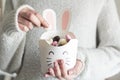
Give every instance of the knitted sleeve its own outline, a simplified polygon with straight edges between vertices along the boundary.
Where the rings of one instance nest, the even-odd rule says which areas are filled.
[[[15,58],[16,55],[21,55],[21,56],[17,57],[17,58],[21,58],[24,49],[23,50],[25,43],[25,39],[24,41],[26,34],[26,33],[20,30],[18,26],[17,20],[18,14],[20,10],[26,7],[31,8],[31,7],[27,5],[23,5],[20,7],[15,9],[11,7],[14,6],[11,4],[13,3],[9,3],[9,6],[8,5],[4,6],[7,7],[5,8],[10,7],[8,11],[4,11],[6,12],[2,18],[2,21],[0,23],[0,75],[5,75],[12,76],[14,77],[15,75],[8,74],[17,70],[14,70],[17,69],[17,67],[20,67],[20,65],[17,64],[19,63],[21,62],[15,62],[17,63],[16,66],[14,63],[14,67],[11,68],[15,68],[15,69],[11,69],[14,71],[8,71],[8,69],[7,71],[8,67],[12,66],[9,64],[16,61],[11,61],[15,59],[12,58]],[[19,51],[21,54],[18,54]]]
[[[106,78],[112,76],[116,74],[120,71],[120,25],[119,18],[117,13],[115,4],[114,0],[106,0],[106,2],[102,9],[98,19],[98,29],[99,45],[98,44],[97,48],[93,49],[79,48],[78,60],[79,59],[81,59],[84,63],[84,68],[81,74],[81,78],[82,77],[86,80],[87,77],[87,80],[89,79],[89,80],[95,80],[99,78]],[[88,78],[91,78],[92,76],[92,79],[90,79]]]

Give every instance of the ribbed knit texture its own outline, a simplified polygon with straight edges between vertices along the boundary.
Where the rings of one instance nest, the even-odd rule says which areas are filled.
[[[57,16],[57,30],[62,30],[60,26],[61,26],[61,21],[62,13],[67,9],[69,10],[71,15],[69,27],[69,31],[73,32],[78,40],[79,41],[78,45],[79,45],[77,58],[84,62],[84,65],[80,75],[74,80],[101,80],[111,76],[119,72],[120,70],[120,36],[119,38],[120,32],[120,25],[114,2],[114,0],[61,0],[57,0],[53,1],[49,0],[12,0],[12,2],[9,1],[11,0],[7,0],[5,12],[5,16],[4,16],[0,26],[0,69],[9,73],[18,72],[18,76],[14,79],[17,80],[53,80],[56,78],[45,78],[41,76],[40,69],[40,58],[43,55],[39,55],[39,38],[41,35],[45,30],[42,28],[36,28],[36,27],[32,30],[26,33],[21,31],[18,26],[17,23],[17,16],[19,12],[22,8],[27,7],[26,4],[29,5],[29,8],[33,8],[42,15],[43,10],[50,8],[54,10],[56,12]]]

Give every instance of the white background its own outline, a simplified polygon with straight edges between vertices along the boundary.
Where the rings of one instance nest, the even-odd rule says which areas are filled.
[[[120,0],[115,0],[116,1],[117,9],[120,17]],[[106,80],[120,80],[120,74],[117,75],[109,79]],[[0,0],[0,9],[1,7],[1,1],[3,0]],[[0,16],[1,14],[1,8],[0,10]]]

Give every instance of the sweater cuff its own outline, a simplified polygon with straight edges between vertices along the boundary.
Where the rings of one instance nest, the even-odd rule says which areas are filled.
[[[85,53],[85,50],[81,48],[78,48],[77,59],[81,61],[82,63],[82,67],[80,73],[81,75],[83,71],[84,71],[86,63],[86,57],[84,53]]]
[[[27,7],[28,8],[33,10],[33,8],[28,5],[23,5],[21,6],[17,9],[12,11],[7,15],[4,16],[3,22],[2,25],[3,23],[3,28],[2,28],[4,33],[7,33],[5,34],[10,35],[14,33],[15,32],[17,32],[26,33],[20,29],[18,23],[18,15],[19,13],[22,9]]]
[[[10,73],[0,70],[0,76],[7,76],[12,77],[16,77],[18,75],[15,73]]]

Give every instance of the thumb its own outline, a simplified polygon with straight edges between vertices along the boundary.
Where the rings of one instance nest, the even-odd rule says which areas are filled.
[[[79,73],[81,70],[82,64],[80,60],[77,60],[75,65],[72,69],[68,70],[68,74],[70,75],[75,74],[73,75],[78,74],[79,74]]]

